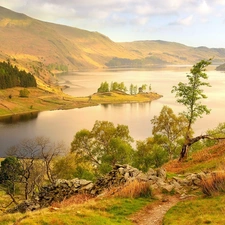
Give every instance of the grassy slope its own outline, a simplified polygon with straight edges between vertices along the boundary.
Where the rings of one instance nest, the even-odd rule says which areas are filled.
[[[86,224],[91,225],[116,224],[132,225],[132,221],[128,218],[131,214],[139,210],[151,201],[151,199],[145,198],[146,199],[141,198],[137,199],[119,198],[95,199],[91,199],[84,203],[77,203],[76,197],[65,201],[61,204],[57,204],[56,207],[49,207],[49,208],[30,213],[23,214],[19,213],[13,214],[5,214],[0,213],[0,224],[3,225],[15,224],[24,225],[28,224],[31,225],[38,225],[42,224],[49,225],[65,224],[70,225]]]
[[[186,161],[182,162],[178,162],[177,160],[172,161],[166,164],[165,167],[167,171],[173,173],[182,174],[192,172],[211,171],[225,169],[224,165],[225,153],[225,142],[223,141],[222,141],[216,145],[213,146],[196,152],[191,154]]]
[[[225,224],[225,216],[224,212],[225,196],[223,192],[215,195],[211,197],[207,197],[203,194],[199,193],[198,197],[193,198],[192,200],[182,201],[168,211],[164,219],[164,225],[190,225],[198,224],[196,225],[211,224]],[[176,174],[183,174],[191,172],[191,173],[205,171],[220,171],[225,169],[224,165],[225,153],[225,142],[223,141],[216,145],[202,150],[197,152],[190,155],[186,161],[182,162],[172,161],[165,165],[165,167],[169,173]]]
[[[79,196],[75,196],[71,199],[66,200],[61,203],[57,203],[51,207],[35,212],[23,214],[18,213],[14,214],[6,214],[0,213],[0,223],[4,225],[12,224],[16,222],[21,225],[30,224],[30,225],[39,224],[66,224],[70,225],[83,224],[95,225],[110,224],[122,224],[131,225],[133,224],[131,219],[133,214],[148,204],[149,206],[155,202],[153,199],[149,198],[118,198],[113,197],[90,199],[87,201],[82,201]],[[168,225],[188,225],[221,224],[225,224],[224,206],[225,200],[225,195],[219,195],[212,197],[206,197],[201,193],[199,192],[196,197],[189,200],[182,201],[168,211],[165,216],[163,224]],[[165,165],[168,171],[168,172],[177,173],[198,172],[201,170],[220,170],[224,168],[222,163],[225,155],[224,141],[217,145],[203,150],[197,153],[190,155],[187,161],[179,164],[172,162]],[[9,201],[4,194],[0,191],[0,203],[5,204]]]
[[[71,27],[48,23],[33,19],[22,14],[15,13],[9,10],[0,7],[0,32],[1,52],[5,53],[18,60],[27,58],[27,61],[39,61],[47,65],[51,63],[56,63],[68,65],[70,69],[77,69],[100,68],[105,67],[104,64],[111,58],[116,56],[120,57],[135,58],[138,56],[120,45],[112,41],[105,36],[97,32],[91,32]]]

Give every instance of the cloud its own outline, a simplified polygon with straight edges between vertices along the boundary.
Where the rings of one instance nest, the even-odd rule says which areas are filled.
[[[215,26],[208,29],[212,30],[217,26],[224,23],[225,13],[225,0],[104,0],[43,0],[0,0],[0,5],[1,5],[14,11],[23,13],[34,18],[55,23],[60,23],[78,28],[97,31],[106,35],[113,39],[113,36],[117,38],[122,31],[127,34],[122,36],[131,37],[135,40],[135,35],[139,35],[145,39],[155,34],[159,35],[161,33],[164,37],[172,35],[180,30],[184,31],[188,30],[191,34],[191,28],[195,28],[195,32],[200,31],[202,25],[210,24]],[[223,28],[221,28],[221,35],[225,38],[222,33]]]
[[[190,15],[184,18],[179,19],[176,21],[168,24],[171,25],[179,25],[190,26],[193,22],[193,15]]]
[[[205,0],[203,0],[200,4],[197,9],[200,14],[207,14],[211,13],[212,9],[207,3]]]

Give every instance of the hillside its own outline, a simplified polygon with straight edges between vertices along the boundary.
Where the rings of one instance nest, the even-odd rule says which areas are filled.
[[[222,64],[217,67],[216,66],[216,70],[221,71],[225,71],[225,63],[223,64]]]
[[[62,67],[66,70],[83,70],[100,68],[115,67],[121,66],[122,67],[143,67],[155,65],[170,64],[192,64],[199,60],[207,58],[214,57],[214,63],[220,64],[224,62],[225,54],[225,49],[212,49],[204,47],[195,48],[186,46],[182,44],[162,41],[137,41],[129,43],[115,43],[107,37],[99,33],[41,21],[31,18],[23,14],[17,13],[0,6],[0,40],[1,44],[0,51],[0,60],[10,59],[15,64],[32,72],[46,82],[52,79],[49,68],[53,71],[57,68]],[[117,59],[116,64],[110,65],[111,59]],[[128,61],[129,65],[126,65]]]
[[[97,32],[91,32],[75,28],[44,22],[28,17],[23,14],[16,13],[2,7],[0,7],[0,28],[1,36],[0,34],[1,47],[0,52],[3,57],[8,56],[22,61],[26,59],[29,62],[37,61],[47,65],[52,63],[68,65],[69,69],[80,69],[101,68],[111,58],[115,56],[133,58],[138,57],[125,49],[120,45],[115,43],[105,36]]]
[[[141,55],[142,57],[149,58],[153,64],[159,62],[167,64],[181,64],[185,65],[189,64],[193,64],[202,59],[213,58],[213,63],[220,64],[224,62],[225,56],[225,49],[220,48],[216,48],[198,47],[196,48],[187,46],[179,43],[156,40],[157,41],[142,41],[128,42],[120,43],[123,47]]]

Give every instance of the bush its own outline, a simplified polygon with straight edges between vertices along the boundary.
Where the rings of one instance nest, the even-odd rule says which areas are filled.
[[[29,90],[25,88],[21,90],[20,91],[20,95],[18,96],[23,97],[28,97],[30,92],[29,91]]]

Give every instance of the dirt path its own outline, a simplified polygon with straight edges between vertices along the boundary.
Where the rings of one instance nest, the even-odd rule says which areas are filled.
[[[146,207],[135,215],[133,219],[132,217],[133,222],[138,225],[162,225],[163,218],[167,211],[173,206],[177,204],[180,200],[178,197],[174,196],[168,196],[168,197],[162,200],[160,200]]]

